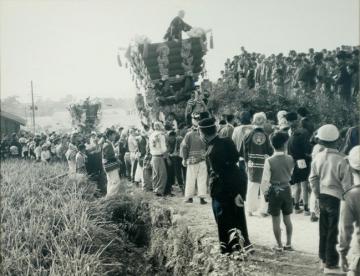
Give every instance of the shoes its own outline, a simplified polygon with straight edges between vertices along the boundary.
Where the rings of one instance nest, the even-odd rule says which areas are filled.
[[[284,251],[295,251],[291,245],[286,245],[283,247]]]
[[[294,208],[295,214],[299,214],[303,212],[303,210],[299,208],[295,208],[295,210]]]
[[[304,216],[310,216],[311,214],[309,210],[304,210]]]
[[[158,197],[162,197],[163,195],[164,194],[156,193],[154,194]]]
[[[275,252],[279,253],[284,251],[284,248],[277,245],[275,246],[271,249]]]
[[[193,203],[193,199],[191,198],[190,198],[186,200],[185,199],[184,203]]]
[[[171,193],[167,193],[169,194],[166,194],[166,196],[173,197],[175,197],[175,194]]]
[[[251,255],[255,253],[255,250],[253,245],[251,244],[249,244],[249,245],[244,248],[244,249],[247,254],[251,254]]]
[[[336,266],[334,267],[325,267],[324,270],[324,274],[327,275],[346,275],[346,271],[345,273],[340,267]]]
[[[260,216],[263,217],[268,217],[270,215],[267,213],[260,213]]]
[[[316,214],[312,212],[311,214],[310,221],[312,222],[316,222],[320,219],[315,215]]]
[[[325,266],[325,263],[321,260],[320,259],[319,266],[320,270],[324,270]]]
[[[204,198],[200,198],[200,204],[202,205],[207,204],[207,200],[206,202]]]

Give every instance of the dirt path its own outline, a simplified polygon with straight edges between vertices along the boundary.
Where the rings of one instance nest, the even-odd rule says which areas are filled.
[[[247,217],[250,238],[255,247],[256,251],[246,265],[250,270],[252,275],[320,275],[321,271],[319,270],[317,253],[318,239],[318,223],[312,223],[309,218],[301,214],[293,214],[293,225],[294,229],[293,238],[293,246],[296,252],[278,253],[274,253],[270,248],[276,243],[272,231],[271,217],[264,218],[255,216]],[[189,226],[191,230],[195,231],[201,235],[216,247],[218,243],[217,232],[209,198],[207,205],[200,205],[196,198],[192,204],[185,204],[182,197],[176,196],[177,197],[158,198],[159,203],[171,208],[184,219]]]

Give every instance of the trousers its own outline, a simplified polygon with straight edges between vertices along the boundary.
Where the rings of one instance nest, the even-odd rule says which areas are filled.
[[[230,240],[231,229],[236,229],[240,230],[242,235],[244,239],[244,247],[251,245],[248,234],[247,224],[244,207],[239,207],[235,205],[234,199],[230,199],[226,201],[219,201],[214,198],[212,200],[212,207],[216,223],[217,223],[218,233],[221,249],[221,253],[229,253],[236,249],[239,239]]]
[[[339,261],[339,255],[336,249],[336,245],[338,242],[338,225],[340,213],[340,201],[338,198],[325,194],[320,194],[319,199],[320,214],[319,227],[319,258],[325,263],[327,267],[337,266]]]
[[[253,182],[249,181],[249,184],[246,199],[247,210],[252,213],[258,211],[262,213],[267,213],[268,209],[268,204],[265,200],[264,196],[260,189],[260,183]]]
[[[176,181],[182,191],[184,191],[183,169],[181,157],[177,156],[170,156],[171,163],[169,164],[168,165],[168,180],[169,186],[171,186],[175,184],[175,180]]]
[[[197,184],[197,191],[198,197],[203,198],[206,196],[207,190],[207,166],[205,161],[201,161],[201,162],[195,164],[191,164],[187,165],[186,179],[185,192],[185,197],[186,199],[191,198],[195,196],[195,192],[196,186]]]
[[[164,195],[167,181],[167,174],[165,161],[163,157],[159,156],[152,156],[151,162],[153,171],[152,178],[152,182],[153,190],[154,192],[159,194]]]

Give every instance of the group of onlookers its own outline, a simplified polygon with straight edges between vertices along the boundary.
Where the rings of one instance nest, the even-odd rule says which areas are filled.
[[[281,53],[277,55],[273,54],[268,56],[258,53],[251,53],[247,51],[242,47],[239,55],[234,56],[232,60],[227,59],[224,70],[221,71],[221,76],[218,80],[219,85],[224,83],[232,87],[238,87],[243,91],[254,90],[261,90],[266,93],[283,95],[285,97],[292,97],[299,95],[323,94],[329,97],[339,97],[348,103],[359,94],[359,55],[360,47],[342,46],[332,50],[324,49],[320,51],[316,51],[312,48],[306,53],[298,53],[294,50],[290,51],[287,56]]]
[[[192,113],[191,118],[192,126],[187,129],[183,123],[176,129],[159,121],[153,123],[151,129],[123,128],[109,128],[103,133],[93,132],[87,135],[76,132],[64,136],[54,133],[47,135],[14,134],[1,145],[2,151],[14,158],[31,158],[45,162],[56,160],[67,161],[70,173],[84,175],[97,184],[100,195],[110,196],[122,191],[121,179],[128,179],[123,183],[140,187],[146,191],[152,191],[157,197],[174,196],[173,186],[177,184],[186,204],[192,204],[197,195],[201,204],[207,204],[206,197],[210,194],[215,219],[217,223],[222,254],[232,252],[238,245],[235,240],[229,240],[229,231],[234,228],[240,229],[243,236],[245,249],[252,253],[253,248],[247,231],[246,216],[271,216],[276,243],[275,251],[293,251],[291,213],[310,215],[311,221],[319,221],[319,256],[324,266],[324,273],[342,273],[338,263],[340,257],[344,268],[358,269],[359,263],[354,259],[352,266],[348,266],[346,257],[348,253],[354,225],[359,232],[360,214],[360,205],[358,200],[360,191],[360,161],[359,126],[351,127],[342,135],[336,126],[329,124],[316,128],[307,109],[300,108],[296,111],[278,111],[276,124],[271,124],[264,112],[241,111],[237,116],[227,114],[216,120],[208,112]],[[281,213],[286,229],[286,243],[284,246],[281,239],[280,217]],[[340,241],[339,249],[336,248],[338,237]],[[355,249],[352,254],[359,256]],[[357,247],[360,241],[358,236]]]

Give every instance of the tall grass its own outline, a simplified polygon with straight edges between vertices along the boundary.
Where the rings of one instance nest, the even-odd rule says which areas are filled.
[[[116,227],[97,216],[91,216],[91,211],[97,203],[93,200],[94,185],[80,179],[66,177],[59,179],[53,177],[67,172],[65,166],[61,164],[46,164],[17,160],[1,161],[1,209],[0,213],[1,235],[1,275],[104,275],[109,269],[104,262],[102,254],[115,243],[120,247],[121,239],[117,238],[119,234]]]

